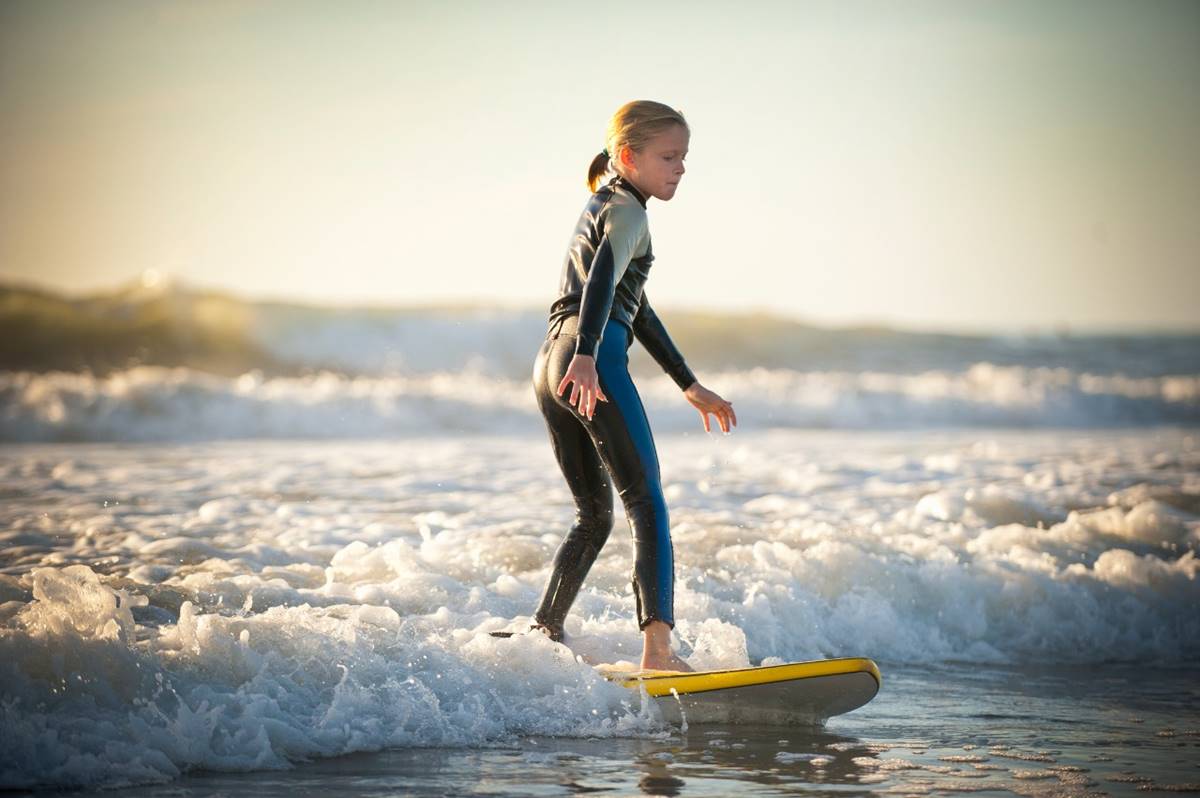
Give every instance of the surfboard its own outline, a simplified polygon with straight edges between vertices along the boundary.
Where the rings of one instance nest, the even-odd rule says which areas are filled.
[[[876,695],[881,685],[881,675],[876,664],[868,658],[838,658],[755,667],[697,672],[661,671],[628,671],[609,664],[594,666],[605,678],[631,689],[643,689],[655,700],[665,719],[674,723],[738,722],[774,725],[819,724],[830,717],[848,712],[864,705]]]

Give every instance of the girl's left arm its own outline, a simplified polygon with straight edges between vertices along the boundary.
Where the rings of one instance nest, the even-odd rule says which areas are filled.
[[[686,363],[684,357],[672,340],[662,322],[653,309],[643,290],[640,307],[633,320],[633,330],[636,338],[654,359],[682,390],[686,391],[697,380]]]
[[[728,433],[737,425],[737,418],[732,403],[701,385],[685,362],[682,354],[670,338],[662,322],[654,311],[643,290],[639,312],[634,316],[633,327],[636,338],[681,389],[687,399],[699,412],[706,432],[711,431],[710,414],[715,417],[723,432]]]

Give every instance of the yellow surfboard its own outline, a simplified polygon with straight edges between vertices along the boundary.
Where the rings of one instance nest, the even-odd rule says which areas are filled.
[[[632,689],[644,689],[649,696],[654,697],[665,718],[675,723],[738,722],[764,724],[819,724],[829,717],[851,711],[869,702],[877,693],[881,684],[881,672],[872,660],[864,658],[839,658],[766,666],[697,672],[626,670],[613,665],[597,665],[596,669],[607,679]]]

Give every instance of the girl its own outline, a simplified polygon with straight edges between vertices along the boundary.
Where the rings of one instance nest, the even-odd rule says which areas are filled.
[[[548,429],[552,448],[577,506],[576,520],[559,547],[533,626],[561,642],[565,617],[586,575],[610,533],[613,521],[612,484],[620,494],[635,542],[635,563],[632,576],[639,628],[644,632],[643,669],[693,670],[670,650],[670,632],[673,627],[673,553],[655,446],[641,400],[628,372],[627,350],[635,336],[700,413],[706,431],[710,431],[709,413],[713,414],[726,434],[738,423],[731,404],[697,382],[642,290],[653,259],[646,209],[649,197],[670,201],[683,175],[690,132],[682,113],[653,101],[633,101],[619,108],[609,122],[605,150],[594,158],[587,174],[591,195],[577,225],[564,260],[557,299],[551,304],[548,332],[536,358],[533,376],[536,397]],[[597,190],[597,183],[611,166],[616,176]]]

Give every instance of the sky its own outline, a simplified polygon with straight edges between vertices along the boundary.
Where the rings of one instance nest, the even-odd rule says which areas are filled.
[[[251,298],[334,304],[408,305],[453,302],[550,308],[570,235],[588,197],[586,171],[613,112],[630,99],[656,99],[682,111],[692,128],[686,175],[671,202],[648,201],[656,260],[645,290],[657,309],[767,311],[826,325],[875,324],[944,331],[1200,331],[1200,3],[1132,0],[961,2],[406,2],[5,0],[0,6],[0,279],[76,295],[108,289],[149,274]]]

